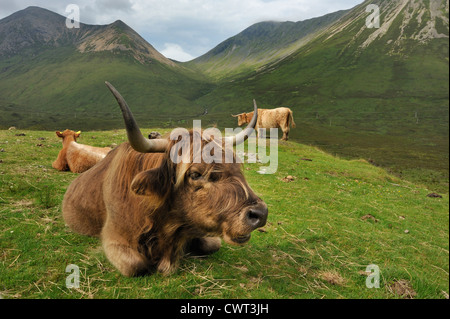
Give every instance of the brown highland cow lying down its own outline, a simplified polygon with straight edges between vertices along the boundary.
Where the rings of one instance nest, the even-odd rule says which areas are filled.
[[[230,163],[218,162],[207,163],[203,160],[192,164],[193,153],[201,151],[190,147],[190,160],[176,161],[170,156],[179,156],[179,152],[170,152],[179,140],[163,139],[148,139],[143,137],[124,99],[110,84],[106,83],[120,105],[124,117],[129,142],[123,143],[112,151],[97,165],[76,178],[66,192],[63,203],[63,218],[72,230],[82,234],[100,237],[106,255],[112,264],[125,276],[137,276],[157,271],[167,274],[175,270],[179,259],[186,254],[206,255],[217,251],[221,245],[221,238],[228,243],[240,245],[246,243],[250,238],[252,231],[266,224],[268,212],[267,205],[256,195],[247,183],[233,153],[234,162]],[[254,108],[254,117],[246,129],[234,136],[225,138],[231,145],[243,142],[253,130],[257,117],[256,102]],[[200,139],[202,149],[211,141],[197,135],[202,134],[191,130],[188,135],[191,142],[196,138]],[[219,157],[224,157],[224,142],[220,147]]]
[[[81,134],[81,132],[76,132],[66,129],[64,132],[56,131],[56,135],[62,139],[63,148],[59,153],[57,159],[53,162],[52,167],[58,170],[65,171],[71,170],[69,171],[76,173],[81,173],[89,169],[106,156],[112,149],[108,147],[101,148],[77,143],[76,140]]]

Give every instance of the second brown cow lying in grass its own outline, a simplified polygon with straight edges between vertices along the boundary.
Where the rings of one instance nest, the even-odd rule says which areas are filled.
[[[81,173],[92,167],[106,156],[107,153],[111,151],[111,148],[107,147],[101,148],[77,143],[76,140],[81,134],[81,132],[76,132],[66,129],[64,132],[56,131],[56,135],[62,139],[63,147],[59,153],[57,159],[53,162],[52,167],[62,171],[69,171],[76,173]]]

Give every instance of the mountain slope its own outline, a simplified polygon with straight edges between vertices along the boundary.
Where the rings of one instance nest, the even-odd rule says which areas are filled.
[[[137,33],[123,22],[119,20],[109,25],[103,26],[99,29],[95,28],[91,32],[87,32],[80,40],[77,49],[82,53],[90,52],[113,51],[119,51],[130,52],[134,58],[142,63],[150,62],[153,60],[172,66],[177,66],[174,62],[166,58],[155,49]]]
[[[216,89],[217,97],[212,93],[209,97],[221,100],[218,96],[232,90],[247,91],[247,96],[261,96],[274,105],[289,104],[295,107],[300,106],[317,108],[318,99],[327,101],[339,98],[362,97],[378,97],[382,98],[399,97],[426,97],[432,94],[434,98],[445,100],[448,96],[448,47],[449,41],[448,10],[448,0],[431,2],[424,0],[380,1],[366,1],[353,9],[337,22],[318,33],[315,37],[302,47],[282,60],[266,64],[248,76],[225,83]],[[379,29],[370,29],[366,27],[366,19],[369,14],[365,10],[368,4],[380,4],[382,25]],[[308,103],[304,104],[303,99],[309,99]],[[433,27],[439,25],[439,31]],[[239,111],[235,107],[230,111]],[[436,8],[436,2],[441,5]]]
[[[237,74],[255,70],[260,67],[268,63],[282,59],[294,52],[314,37],[316,33],[339,19],[347,13],[347,11],[339,11],[324,16],[297,22],[277,22],[271,21],[258,23],[251,26],[235,36],[228,39],[217,46],[202,56],[187,63],[185,65],[198,69],[211,77],[218,79],[237,75]]]
[[[66,27],[66,18],[48,10],[37,7],[28,7],[9,16],[0,21],[0,56],[11,56],[21,53],[23,50],[32,49],[34,54],[43,49],[54,48],[66,46],[75,46],[79,52],[121,51],[130,53],[136,59],[143,63],[155,60],[168,65],[175,66],[173,62],[162,55],[132,29],[123,22],[119,20],[109,25],[89,25],[81,23],[79,28],[74,28],[70,29]]]
[[[211,112],[226,110],[231,114],[241,112],[244,105],[251,109],[246,101],[256,98],[259,106],[268,108],[287,106],[293,109],[297,128],[291,131],[290,136],[305,143],[319,145],[332,152],[347,156],[361,156],[372,159],[375,163],[394,168],[397,173],[414,178],[418,177],[425,167],[430,170],[429,179],[447,181],[439,187],[448,188],[449,114],[449,54],[448,1],[409,0],[405,1],[366,1],[353,9],[335,23],[317,34],[312,40],[281,61],[267,64],[251,74],[220,85],[212,92],[197,101],[211,108]],[[371,14],[366,12],[368,4],[379,4],[381,14],[381,24],[379,29],[369,29],[366,25],[366,18]],[[232,125],[236,122],[230,116],[223,126]]]
[[[65,18],[48,10],[35,7],[29,7],[0,21],[0,111],[2,115],[0,121],[1,126],[37,127],[54,129],[64,125],[81,129],[119,126],[121,121],[114,102],[104,85],[104,81],[110,81],[122,92],[126,92],[129,103],[139,115],[155,124],[175,116],[203,113],[203,109],[192,101],[204,91],[209,89],[210,85],[192,72],[176,64],[159,53],[133,30],[120,20],[106,26],[96,26],[81,24],[79,29],[68,29],[65,25]]]

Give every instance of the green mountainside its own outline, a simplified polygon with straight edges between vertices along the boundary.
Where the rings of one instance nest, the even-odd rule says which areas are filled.
[[[291,131],[291,137],[308,144],[318,145],[333,153],[351,157],[360,156],[371,159],[377,165],[392,166],[392,159],[396,157],[395,171],[405,177],[416,178],[430,168],[427,179],[447,181],[441,186],[448,189],[449,120],[449,54],[448,1],[409,0],[405,1],[367,1],[356,7],[335,23],[318,34],[315,38],[281,61],[268,64],[254,72],[222,83],[212,92],[198,101],[216,111],[228,109],[230,113],[240,113],[245,105],[248,112],[252,109],[246,101],[256,97],[259,106],[268,108],[286,106],[293,110],[297,128]],[[378,4],[381,12],[380,28],[367,29],[365,19],[370,15],[366,11],[367,4]]]
[[[5,127],[14,126],[64,130],[65,126],[96,129],[116,127],[121,125],[120,113],[104,84],[106,80],[117,86],[144,121],[148,119],[161,120],[161,114],[170,114],[181,117],[186,114],[185,107],[190,107],[192,115],[205,111],[192,102],[211,86],[202,79],[203,75],[198,75],[163,56],[133,30],[120,20],[106,26],[96,26],[81,24],[79,29],[68,29],[65,25],[65,18],[47,10],[35,7],[29,7],[0,21],[0,110],[1,114],[0,125]]]
[[[246,29],[237,35],[226,40],[202,56],[187,63],[190,67],[195,68],[206,74],[212,78],[221,78],[233,76],[250,71],[253,71],[271,62],[282,60],[294,52],[313,38],[318,32],[336,21],[344,15],[347,11],[339,11],[324,16],[297,22],[278,22],[272,21],[257,23]]]

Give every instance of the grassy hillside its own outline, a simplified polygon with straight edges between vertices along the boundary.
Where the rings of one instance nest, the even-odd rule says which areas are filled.
[[[124,95],[142,121],[148,125],[156,125],[162,120],[166,121],[172,117],[185,118],[190,115],[202,114],[203,108],[195,104],[194,100],[211,86],[193,73],[180,67],[173,67],[154,61],[144,65],[127,54],[110,52],[100,52],[78,53],[71,47],[49,49],[34,58],[31,53],[0,60],[0,110],[1,114],[0,127],[7,128],[12,126],[54,130],[69,127],[79,127],[79,129],[105,129],[121,126],[122,119],[117,117],[120,113],[114,99],[103,83],[106,81],[113,83]],[[155,119],[153,123],[144,122],[151,118]]]
[[[66,189],[77,174],[56,171],[50,166],[62,145],[53,131],[0,131],[0,298],[409,298],[449,298],[449,204],[448,195],[438,198],[427,197],[429,190],[397,178],[363,160],[346,160],[334,157],[313,147],[291,142],[279,142],[279,169],[275,175],[261,175],[257,173],[261,164],[244,164],[244,172],[250,185],[269,205],[269,220],[262,233],[256,231],[248,245],[241,247],[224,245],[220,251],[206,259],[183,259],[178,272],[168,277],[157,275],[140,278],[126,278],[120,275],[105,258],[98,240],[75,234],[65,226],[61,216],[61,202]],[[124,130],[83,132],[79,142],[97,146],[106,146],[124,141],[126,137]],[[80,289],[70,290],[65,287],[66,276],[65,267],[70,264],[77,264],[81,269]],[[370,264],[377,264],[381,270],[380,289],[366,289],[366,267]],[[296,179],[288,184],[282,179],[291,174]]]

